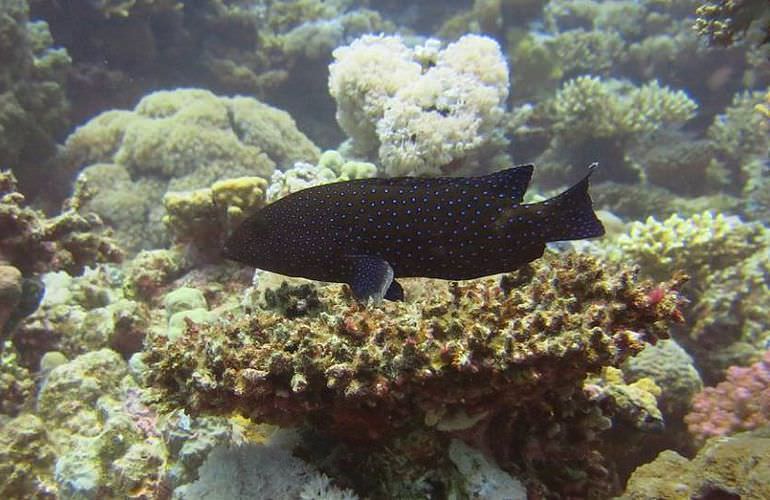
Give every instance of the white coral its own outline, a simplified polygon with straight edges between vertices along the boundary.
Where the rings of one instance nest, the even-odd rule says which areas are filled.
[[[475,35],[466,35],[440,52],[434,40],[409,50],[398,37],[364,37],[334,52],[336,60],[330,67],[330,89],[338,104],[337,120],[352,139],[357,150],[364,154],[371,154],[376,150],[387,175],[433,175],[446,172],[446,167],[459,159],[471,164],[501,151],[505,143],[500,125],[509,88],[508,69],[497,42],[489,38]]]

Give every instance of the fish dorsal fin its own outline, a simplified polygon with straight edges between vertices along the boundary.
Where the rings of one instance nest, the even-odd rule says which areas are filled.
[[[495,196],[503,195],[506,199],[520,204],[528,187],[534,168],[533,164],[527,164],[509,168],[495,173],[475,178],[470,178],[472,182]]]

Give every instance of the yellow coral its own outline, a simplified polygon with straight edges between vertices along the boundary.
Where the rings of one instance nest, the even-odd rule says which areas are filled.
[[[760,103],[755,106],[755,110],[766,118],[770,119],[770,89],[765,96],[765,103]]]

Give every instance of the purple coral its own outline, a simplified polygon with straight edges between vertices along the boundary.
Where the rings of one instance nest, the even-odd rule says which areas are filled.
[[[706,388],[694,397],[691,411],[685,418],[689,431],[699,439],[704,440],[710,437],[730,434],[742,430],[750,430],[770,423],[770,350],[768,350],[760,361],[748,367],[730,367],[727,372],[727,380],[714,387]]]

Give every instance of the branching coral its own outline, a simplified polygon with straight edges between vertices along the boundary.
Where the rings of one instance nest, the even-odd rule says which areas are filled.
[[[703,284],[714,271],[738,264],[745,259],[766,246],[770,240],[767,232],[761,225],[754,223],[745,223],[738,218],[710,212],[705,212],[686,218],[674,215],[662,222],[650,217],[644,222],[632,222],[628,233],[607,244],[610,256],[619,259],[631,259],[639,263],[644,271],[654,277],[661,278],[676,270],[685,270],[696,283]]]
[[[770,6],[766,0],[706,0],[696,10],[697,19],[694,24],[694,29],[702,36],[708,39],[711,44],[722,46],[729,46],[745,38],[752,26],[757,24],[762,31],[760,41],[766,44],[770,39]]]
[[[614,80],[603,80],[597,77],[581,76],[567,82],[557,93],[553,103],[553,118],[555,131],[566,139],[574,141],[582,141],[589,138],[622,137],[627,135],[651,132],[664,125],[681,124],[694,116],[697,106],[683,91],[674,91],[653,81],[640,87],[629,86]]]
[[[770,241],[767,229],[761,224],[744,222],[738,217],[705,212],[686,218],[675,215],[661,223],[650,217],[645,223],[637,222],[632,224],[629,233],[607,243],[608,254],[614,259],[630,259],[639,263],[648,274],[660,277],[681,268],[692,276],[692,285],[687,289],[692,305],[687,314],[689,324],[680,331],[679,339],[696,359],[701,373],[707,382],[719,378],[722,370],[733,364],[747,363],[756,358],[757,350],[762,348],[768,340],[767,324],[769,320],[767,304],[770,299],[770,272],[767,264]]]
[[[99,262],[119,262],[122,258],[122,253],[112,239],[99,232],[101,225],[99,217],[94,214],[83,215],[73,208],[68,209],[59,215],[47,219],[42,212],[23,206],[24,196],[16,190],[16,180],[12,174],[5,172],[0,174],[0,260],[15,266],[25,275],[51,270],[64,270],[74,275],[81,274],[86,266]]]

